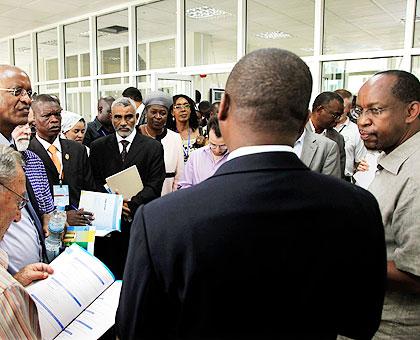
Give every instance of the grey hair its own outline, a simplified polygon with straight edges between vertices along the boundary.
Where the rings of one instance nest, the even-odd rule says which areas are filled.
[[[131,105],[135,112],[137,110],[136,106],[134,102],[131,98],[125,97],[119,97],[112,103],[111,107],[111,111],[115,108],[113,107],[120,106],[127,107]]]
[[[24,163],[21,154],[10,147],[5,145],[0,145],[0,183],[7,185],[14,179],[17,173],[16,171],[18,167],[22,166]]]

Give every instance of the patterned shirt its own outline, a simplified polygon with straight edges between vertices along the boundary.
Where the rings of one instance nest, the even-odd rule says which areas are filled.
[[[0,249],[0,308],[1,312],[0,323],[0,339],[40,339],[41,335],[36,305],[21,284],[17,281],[7,272],[8,262],[8,258],[6,253]]]
[[[21,153],[25,161],[24,170],[26,175],[33,189],[35,197],[39,207],[41,214],[51,213],[54,209],[54,204],[50,188],[48,179],[44,165],[41,159],[33,151],[27,150]]]

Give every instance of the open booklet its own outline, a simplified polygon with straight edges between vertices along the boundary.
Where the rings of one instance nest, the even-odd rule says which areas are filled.
[[[114,275],[110,271],[102,262],[74,243],[68,248],[50,264],[54,268],[54,273],[44,280],[35,282],[26,288],[37,306],[41,330],[42,339],[62,339],[66,338],[81,339],[97,339],[107,331],[115,322],[115,316],[118,305],[122,281],[115,281]]]

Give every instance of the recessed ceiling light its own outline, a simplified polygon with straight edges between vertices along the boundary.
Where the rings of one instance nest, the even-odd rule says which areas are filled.
[[[233,15],[230,13],[222,10],[207,6],[201,6],[199,7],[191,8],[186,10],[186,15],[191,18],[196,19],[198,19],[209,18],[218,16]]]
[[[278,39],[291,38],[292,36],[291,34],[281,31],[273,31],[271,32],[265,32],[257,33],[256,36],[257,37],[264,39]]]

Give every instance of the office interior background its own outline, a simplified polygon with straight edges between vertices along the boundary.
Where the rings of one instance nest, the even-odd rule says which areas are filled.
[[[23,1],[0,0],[0,63],[19,66],[29,74],[35,92],[59,95],[63,108],[81,114],[89,121],[95,117],[98,97],[111,95],[117,98],[127,86],[136,86],[146,95],[151,90],[161,89],[171,94],[184,93],[194,98],[195,90],[200,90],[203,100],[218,100],[232,66],[244,55],[258,48],[276,47],[290,50],[302,57],[311,69],[314,80],[313,98],[321,91],[346,88],[356,94],[360,86],[375,72],[393,68],[406,70],[420,76],[420,0],[265,0],[163,0],[159,1],[81,0],[64,1],[48,0]]]

